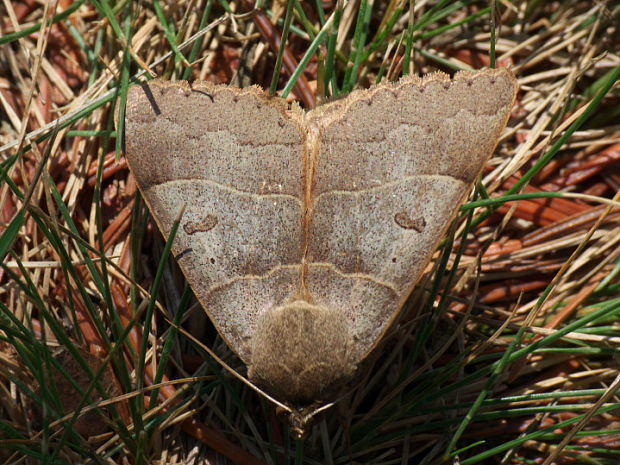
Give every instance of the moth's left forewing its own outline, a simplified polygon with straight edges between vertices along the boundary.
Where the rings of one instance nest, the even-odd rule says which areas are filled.
[[[289,111],[285,101],[272,98],[256,87],[241,89],[202,82],[181,82],[153,81],[130,89],[126,118],[126,156],[133,173],[160,229],[166,238],[183,206],[184,213],[172,247],[173,252],[195,294],[221,334],[235,352],[246,362],[250,359],[250,343],[259,315],[294,298],[299,294],[303,243],[303,201],[305,185],[303,157],[305,137],[299,111]]]
[[[312,198],[308,240],[306,285],[314,304],[341,310],[355,341],[354,356],[359,362],[375,346],[412,290],[455,214],[495,147],[508,118],[516,92],[516,84],[511,72],[504,70],[490,70],[479,73],[459,73],[452,82],[446,74],[438,73],[422,79],[407,77],[394,84],[379,85],[369,90],[356,92],[344,99],[322,107],[308,115],[309,126],[319,128],[319,149],[313,159]]]

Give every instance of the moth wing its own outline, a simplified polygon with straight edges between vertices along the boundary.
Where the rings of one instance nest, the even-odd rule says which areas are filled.
[[[249,356],[249,344],[256,321],[262,312],[295,298],[299,292],[303,246],[304,150],[305,132],[301,130],[302,110],[290,111],[283,100],[270,98],[258,88],[237,89],[203,82],[199,83],[152,81],[148,84],[130,88],[126,116],[126,153],[128,163],[159,227],[167,238],[181,207],[185,208],[172,250],[199,300],[228,344],[247,363]]]
[[[312,217],[309,229],[307,291],[315,305],[338,309],[346,320],[354,341],[353,358],[359,361],[374,347],[410,294],[459,207],[492,153],[505,126],[516,95],[517,85],[513,74],[506,70],[491,70],[478,73],[458,73],[452,82],[443,72],[422,78],[406,77],[394,84],[383,84],[366,91],[354,92],[348,97],[312,111],[308,116],[309,124],[318,133],[320,150],[315,155],[312,200]]]

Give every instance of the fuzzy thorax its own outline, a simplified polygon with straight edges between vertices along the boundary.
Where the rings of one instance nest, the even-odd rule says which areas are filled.
[[[263,389],[272,394],[279,400],[295,404],[301,404],[319,400],[327,400],[337,394],[337,389],[354,374],[355,366],[350,357],[350,336],[342,315],[331,309],[312,305],[303,301],[296,301],[290,304],[270,310],[260,317],[252,341],[252,352],[249,373],[250,379]]]

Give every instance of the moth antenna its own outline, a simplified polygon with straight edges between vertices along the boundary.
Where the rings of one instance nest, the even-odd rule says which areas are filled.
[[[279,401],[261,389],[256,385],[233,369],[210,348],[203,343],[183,328],[179,326],[175,325],[173,321],[169,320],[169,324],[174,327],[180,332],[196,343],[211,356],[214,360],[234,377],[241,381],[260,395],[264,397],[278,407],[283,409],[289,413],[293,413],[293,409],[285,404]]]

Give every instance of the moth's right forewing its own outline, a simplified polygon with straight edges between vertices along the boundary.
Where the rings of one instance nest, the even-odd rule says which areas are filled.
[[[424,269],[448,225],[493,151],[509,116],[516,92],[516,83],[511,73],[505,70],[489,71],[474,74],[459,73],[453,82],[441,72],[424,78],[403,78],[399,83],[379,85],[367,91],[361,91],[309,114],[310,124],[320,128],[320,149],[315,160],[309,235],[307,287],[314,304],[339,309],[346,320],[355,341],[355,358],[362,359],[375,345],[407,298]]]

